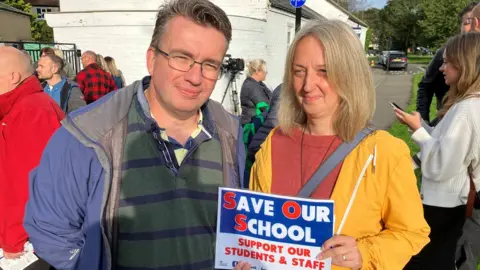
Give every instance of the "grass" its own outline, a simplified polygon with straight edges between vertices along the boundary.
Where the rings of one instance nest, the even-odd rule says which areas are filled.
[[[411,138],[411,135],[406,126],[402,124],[397,120],[391,127],[388,131],[394,136],[399,138],[403,140],[407,144],[410,149],[412,155],[418,153],[419,148],[414,142]],[[405,109],[406,111],[411,112],[416,110],[416,103],[418,87],[418,83],[422,80],[423,73],[413,75],[413,84],[411,96],[408,108]],[[435,119],[437,112],[436,108],[437,100],[433,99],[430,109],[430,119]],[[417,177],[418,183],[420,186],[421,174],[420,169],[416,169],[415,173]],[[477,270],[480,270],[480,262],[477,266]]]

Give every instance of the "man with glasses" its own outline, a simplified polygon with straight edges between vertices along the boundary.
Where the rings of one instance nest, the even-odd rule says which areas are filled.
[[[37,254],[58,269],[212,269],[214,265],[218,186],[242,187],[245,156],[239,119],[225,111],[220,104],[209,99],[217,81],[221,76],[221,65],[231,39],[232,31],[228,17],[221,9],[208,0],[176,0],[162,6],[158,14],[151,43],[146,54],[149,76],[119,91],[114,91],[95,104],[73,112],[54,136],[44,153],[40,165],[31,175],[30,198],[26,209],[25,226]]]
[[[417,110],[425,121],[429,123],[433,126],[438,123],[438,119],[436,118],[431,121],[430,116],[430,106],[434,96],[437,98],[437,108],[439,111],[442,107],[442,102],[445,95],[449,88],[445,83],[444,75],[439,71],[440,67],[443,63],[443,56],[444,48],[440,48],[437,52],[428,66],[422,79],[418,85],[417,102]],[[461,33],[472,31],[472,24],[473,20],[472,13],[473,8],[477,5],[477,2],[472,2],[461,11],[458,15]]]

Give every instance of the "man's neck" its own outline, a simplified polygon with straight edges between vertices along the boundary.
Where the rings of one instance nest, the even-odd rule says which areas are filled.
[[[146,90],[145,95],[150,107],[150,112],[153,116],[160,127],[166,129],[168,136],[172,137],[178,142],[184,145],[190,136],[194,131],[197,127],[198,123],[198,112],[194,112],[187,114],[180,114],[167,110],[163,104],[156,98],[154,89],[150,88]]]
[[[336,135],[336,134],[333,127],[333,122],[331,118],[332,117],[325,117],[323,118],[316,118],[307,120],[306,126],[305,129],[306,133],[309,134],[317,136],[323,136]]]
[[[48,85],[52,87],[61,81],[62,81],[62,77],[60,75],[56,74],[54,75],[53,75],[51,79],[46,80]]]

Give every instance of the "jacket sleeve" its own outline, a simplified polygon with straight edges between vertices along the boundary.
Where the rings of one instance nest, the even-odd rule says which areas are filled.
[[[393,169],[389,178],[382,211],[382,219],[385,229],[376,235],[357,239],[358,248],[362,256],[363,264],[362,270],[393,269],[403,269],[413,255],[417,255],[429,241],[429,237],[430,229],[424,218],[423,209],[415,175],[413,169],[412,162],[408,148],[402,141],[401,151],[402,155]]]
[[[249,159],[253,161],[255,160],[255,155],[260,148],[261,145],[265,140],[268,135],[274,127],[278,124],[277,118],[279,95],[280,97],[281,84],[274,91],[272,97],[270,105],[270,109],[263,125],[257,130],[250,143],[248,147],[248,152],[247,154]]]
[[[73,81],[77,83],[83,94],[85,94],[85,72],[82,71],[78,73]]]
[[[443,63],[443,53],[444,49],[439,49],[436,54],[428,66],[426,71],[422,79],[418,85],[417,100],[417,110],[420,114],[423,120],[430,121],[430,106],[435,92],[438,85],[444,84],[444,79],[442,74],[439,69]]]
[[[28,198],[28,175],[33,168],[38,165],[42,152],[49,139],[56,129],[60,128],[60,121],[63,117],[63,112],[60,116],[52,110],[30,110],[26,109],[11,118],[15,124],[10,126],[7,134],[6,155],[8,157],[6,163],[6,175],[8,190],[5,194],[7,213],[3,220],[6,233],[4,236],[2,248],[6,251],[13,253],[23,251],[25,243],[27,239],[27,235],[22,224],[25,210],[25,206]]]
[[[275,128],[267,137],[259,150],[255,156],[255,161],[251,169],[250,175],[249,188],[250,190],[265,193],[271,193],[272,172],[271,159],[271,138],[274,133]]]
[[[75,138],[63,128],[60,128],[52,137],[44,152],[39,166],[30,174],[30,195],[26,209],[24,225],[36,253],[43,259],[57,269],[75,269],[77,262],[85,241],[84,232],[88,230],[84,224],[88,194],[98,187],[90,187],[89,183],[96,183],[103,175],[103,171],[93,150],[84,146]]]
[[[75,86],[73,86],[70,93],[68,101],[68,107],[67,105],[68,111],[67,113],[69,113],[81,107],[86,106],[86,103],[84,99],[84,96],[80,88]]]
[[[466,170],[466,161],[471,149],[475,149],[475,133],[466,116],[461,117],[456,116],[454,120],[450,118],[441,121],[451,121],[447,123],[443,123],[446,128],[439,137],[434,137],[429,134],[427,130],[422,127],[412,134],[412,139],[421,147],[420,159],[422,162],[422,173],[426,178],[437,181],[446,181]]]

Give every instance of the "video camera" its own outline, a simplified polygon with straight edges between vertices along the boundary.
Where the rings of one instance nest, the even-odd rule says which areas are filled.
[[[225,59],[222,65],[222,69],[225,71],[229,71],[233,73],[237,73],[243,71],[245,68],[245,62],[243,59],[239,58],[231,58],[231,55],[229,54],[228,53],[225,57]]]

